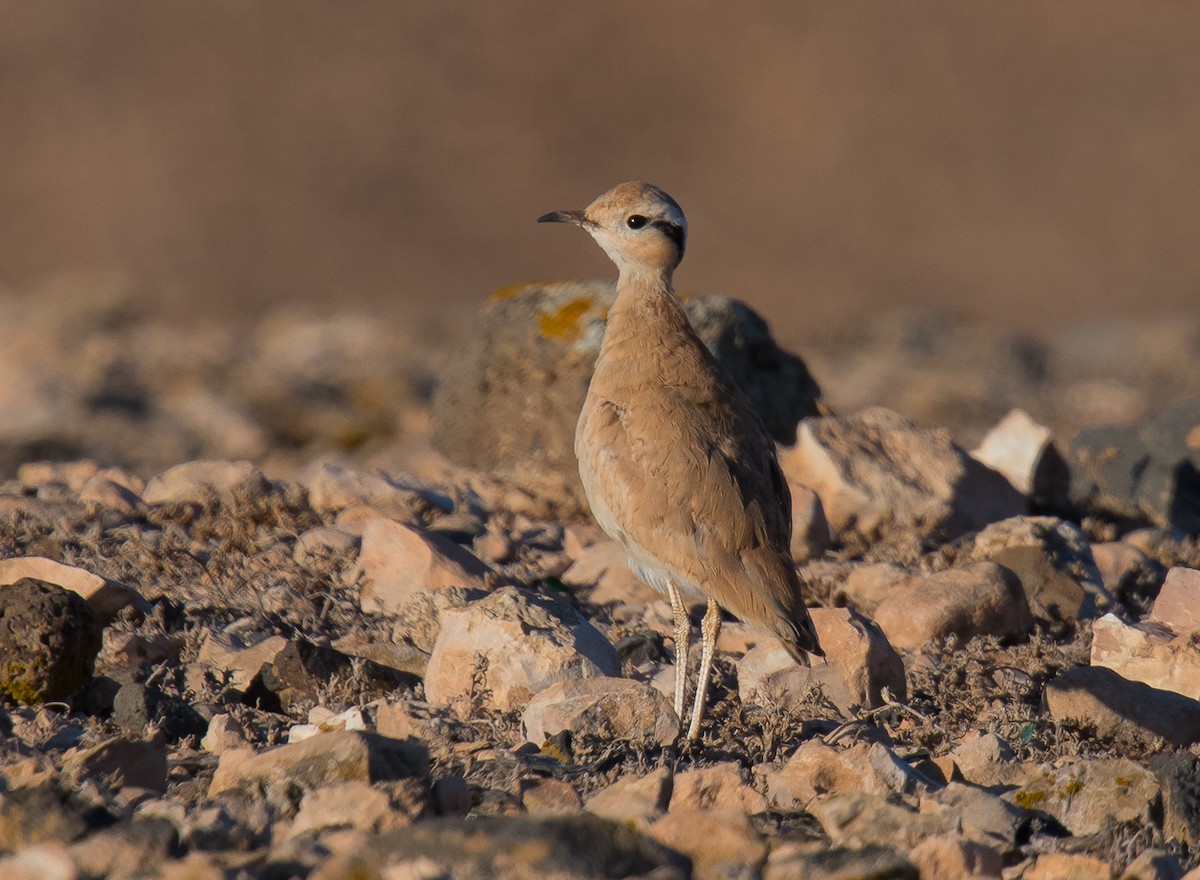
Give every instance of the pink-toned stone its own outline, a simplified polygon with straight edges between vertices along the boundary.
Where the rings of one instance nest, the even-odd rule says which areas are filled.
[[[735,762],[723,762],[707,767],[675,773],[669,809],[672,813],[678,810],[710,810],[733,811],[746,815],[757,815],[767,812],[767,799],[748,783],[739,764]]]
[[[417,512],[428,506],[422,491],[431,489],[428,485],[412,477],[394,478],[380,471],[368,471],[327,463],[319,463],[306,472],[302,481],[308,491],[310,505],[317,511],[326,514],[335,513],[356,505],[363,505],[376,511],[381,515],[407,521],[411,520]]]
[[[530,742],[540,744],[548,737],[565,729],[576,735],[586,734],[604,739],[620,739],[643,743],[654,742],[664,745],[674,741],[679,731],[679,723],[670,700],[653,686],[628,679],[604,677],[592,677],[558,682],[534,696],[529,702],[522,716],[525,735]]]
[[[1053,443],[1050,429],[1037,423],[1023,410],[1015,408],[990,430],[977,449],[970,453],[973,458],[1000,473],[1019,491],[1026,496],[1051,501],[1061,501],[1066,498],[1069,478],[1067,465]]]
[[[332,526],[319,526],[304,532],[297,538],[293,553],[294,560],[302,564],[308,564],[322,557],[331,557],[337,559],[352,559],[359,548],[360,538],[345,530]]]
[[[380,516],[364,526],[358,565],[364,580],[361,605],[365,612],[391,614],[397,612],[406,600],[418,590],[432,590],[455,586],[484,589],[491,569],[471,553],[448,539]]]
[[[1018,789],[1005,795],[1005,799],[1023,808],[1044,811],[1054,816],[1075,835],[1087,835],[1099,832],[1110,822],[1128,822],[1138,819],[1159,796],[1159,785],[1155,774],[1133,761],[1125,758],[1080,760],[1063,766],[1048,766]]]
[[[812,608],[810,613],[826,656],[825,660],[813,658],[811,667],[799,666],[775,639],[765,639],[738,662],[738,688],[742,699],[748,701],[780,701],[795,705],[815,686],[822,686],[827,697],[847,713],[855,706],[875,707],[882,704],[882,691],[886,687],[895,699],[904,700],[907,693],[903,662],[878,627],[869,620],[846,608]]]
[[[1092,725],[1101,736],[1138,741],[1158,737],[1175,746],[1186,747],[1200,741],[1200,702],[1176,693],[1125,679],[1111,669],[1096,666],[1070,668],[1045,685],[1045,699],[1051,718],[1057,721],[1076,720]]]
[[[1135,595],[1153,595],[1160,590],[1166,572],[1160,564],[1131,543],[1123,541],[1093,543],[1091,549],[1098,570],[1105,588],[1116,597]]]
[[[578,812],[583,806],[582,799],[574,787],[566,781],[550,778],[523,780],[521,784],[521,799],[526,811],[533,815],[560,815]]]
[[[894,647],[900,650],[912,649],[934,639],[956,636],[961,640],[988,635],[1004,638],[1024,638],[1033,627],[1033,618],[1020,581],[1009,571],[993,563],[983,562],[911,579],[906,585],[895,590],[876,607],[873,617]]]
[[[768,850],[767,843],[754,827],[745,813],[737,810],[711,810],[689,809],[671,812],[654,822],[649,829],[649,835],[662,844],[687,856],[692,861],[692,876],[697,880],[725,880],[732,876],[748,876],[742,872],[752,872],[749,876],[756,875],[766,861]]]
[[[1112,866],[1106,861],[1089,855],[1074,853],[1045,853],[1037,856],[1035,863],[1021,874],[1022,880],[1109,880],[1113,875]]]
[[[673,779],[671,771],[665,767],[661,767],[645,775],[624,777],[595,793],[586,800],[585,807],[587,811],[619,823],[628,823],[643,831],[664,814],[672,795]]]
[[[918,773],[883,744],[859,742],[847,748],[826,745],[818,739],[804,741],[782,768],[766,773],[769,802],[778,809],[785,811],[802,811],[818,796],[848,791],[863,791],[875,794],[913,795],[926,792],[937,786]]]
[[[142,598],[137,592],[115,581],[109,580],[80,567],[68,565],[40,556],[23,556],[0,560],[0,585],[10,585],[24,578],[33,578],[57,585],[84,598],[104,623],[110,622],[123,609],[131,604],[144,605]]]
[[[413,821],[407,814],[394,808],[386,792],[364,781],[354,780],[335,784],[305,792],[299,810],[286,836],[290,838],[342,827],[352,828],[375,834],[409,825]]]
[[[629,567],[627,553],[621,546],[611,539],[605,538],[580,549],[571,565],[562,575],[562,579],[566,584],[590,588],[589,600],[596,605],[606,605],[613,602],[642,604],[663,600],[663,596],[638,578]]]
[[[256,496],[270,492],[273,486],[262,473],[248,461],[198,460],[177,465],[149,480],[142,495],[144,501],[149,504],[158,504],[181,501],[202,501],[212,494],[227,496],[240,493]]]
[[[1173,691],[1194,699],[1200,698],[1200,645],[1191,632],[1177,633],[1165,624],[1148,619],[1136,624],[1126,624],[1113,614],[1107,614],[1094,623],[1091,651],[1091,665],[1112,669],[1126,679],[1143,682],[1155,688]]]
[[[1166,624],[1178,633],[1193,632],[1200,629],[1200,570],[1181,567],[1176,567],[1169,570],[1149,616],[1149,620]]]
[[[937,878],[941,880],[982,880],[986,878],[1000,878],[1004,860],[1000,852],[991,847],[953,835],[934,835],[922,841],[908,853],[908,858],[918,869],[922,877]]]
[[[839,604],[849,604],[864,615],[872,616],[876,608],[890,596],[906,587],[912,579],[912,574],[907,570],[888,563],[874,563],[854,566],[846,577],[838,593]]]
[[[534,695],[560,681],[600,676],[618,676],[620,664],[613,646],[572,606],[512,587],[502,587],[483,599],[442,613],[441,629],[434,644],[425,675],[426,697],[432,705],[468,707],[473,698],[498,711],[522,709]]]

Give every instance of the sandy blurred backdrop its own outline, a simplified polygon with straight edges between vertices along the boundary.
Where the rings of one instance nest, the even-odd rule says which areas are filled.
[[[25,295],[62,270],[119,269],[137,279],[145,297],[181,317],[235,315],[293,300],[323,305],[370,304],[416,315],[473,308],[490,289],[526,278],[609,276],[612,268],[587,237],[532,223],[545,210],[581,206],[610,184],[635,177],[657,181],[680,199],[691,221],[690,252],[678,279],[682,289],[738,295],[763,311],[785,338],[805,334],[815,324],[893,305],[946,306],[1027,329],[1051,328],[1081,317],[1195,310],[1200,300],[1200,4],[1064,3],[726,2],[573,4],[544,0],[497,3],[123,0],[114,3],[0,1],[0,283]]]

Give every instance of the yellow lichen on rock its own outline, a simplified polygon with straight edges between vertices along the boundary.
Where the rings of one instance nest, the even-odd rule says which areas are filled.
[[[579,337],[582,331],[578,320],[592,308],[593,302],[590,298],[580,298],[569,301],[553,312],[539,316],[539,325],[542,335],[547,338],[570,341]]]

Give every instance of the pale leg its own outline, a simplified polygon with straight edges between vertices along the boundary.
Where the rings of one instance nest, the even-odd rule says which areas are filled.
[[[674,706],[681,728],[683,724],[687,666],[690,640],[690,620],[681,594],[677,586],[668,580],[668,591],[674,622],[676,670]]]
[[[704,709],[716,644],[721,625],[720,608],[714,600],[709,599],[706,613],[701,624],[702,640],[702,651],[699,675],[691,719],[686,739],[693,742],[698,735]]]

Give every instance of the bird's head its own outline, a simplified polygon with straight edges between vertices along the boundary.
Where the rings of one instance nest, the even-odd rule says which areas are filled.
[[[565,222],[580,226],[591,234],[622,272],[640,269],[656,272],[671,273],[682,259],[686,244],[687,224],[681,208],[671,196],[655,185],[639,182],[629,182],[618,185],[600,196],[582,211],[556,211],[540,216],[537,222]]]

